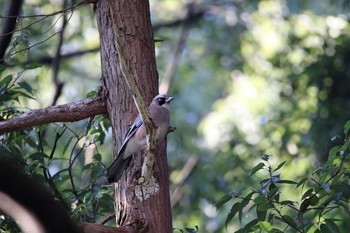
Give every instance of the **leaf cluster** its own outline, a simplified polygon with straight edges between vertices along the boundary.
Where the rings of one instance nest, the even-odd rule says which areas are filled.
[[[275,167],[271,166],[269,154],[261,157],[262,161],[251,169],[250,176],[254,175],[258,172],[266,172],[265,178],[260,181],[258,186],[254,188],[248,186],[247,191],[233,191],[220,199],[215,205],[217,209],[229,202],[233,203],[224,223],[226,227],[236,217],[243,226],[235,232],[267,232],[271,233],[280,232],[341,232],[342,225],[349,216],[350,212],[348,202],[350,196],[349,169],[350,142],[349,138],[350,124],[350,120],[345,124],[344,131],[344,137],[346,138],[343,144],[332,148],[329,153],[328,159],[323,166],[318,168],[308,177],[303,177],[298,180],[293,177],[292,179],[282,179],[283,173],[279,171],[288,161],[283,161]],[[300,197],[293,198],[292,200],[283,198],[283,193],[288,190],[294,190],[301,194]],[[247,223],[243,224],[242,217],[250,213],[255,216]]]
[[[99,219],[101,219],[113,212],[113,197],[111,188],[104,186],[105,174],[105,167],[102,161],[102,156],[98,148],[99,145],[104,143],[107,132],[110,126],[107,120],[103,116],[98,116],[89,122],[84,124],[80,127],[75,125],[70,126],[62,123],[44,125],[30,129],[24,129],[8,133],[0,136],[0,155],[23,168],[27,174],[40,182],[52,193],[58,201],[64,202],[73,219],[81,221],[94,222]],[[19,82],[13,75],[8,75],[0,80],[0,101],[1,119],[4,120],[14,117],[22,112],[17,110],[16,104],[20,97],[32,98],[34,90],[27,82],[23,81]],[[0,221],[0,229],[12,232],[20,232],[13,220],[5,216],[1,216]]]

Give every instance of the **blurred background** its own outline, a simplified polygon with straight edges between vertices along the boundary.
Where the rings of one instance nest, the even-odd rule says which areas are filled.
[[[296,179],[309,175],[327,159],[329,149],[340,142],[344,124],[350,117],[350,49],[349,0],[253,0],[249,1],[237,0],[150,0],[150,6],[156,44],[156,52],[161,92],[175,97],[171,107],[172,125],[178,129],[168,136],[168,158],[171,186],[174,228],[199,227],[201,233],[233,232],[242,225],[237,221],[232,221],[225,227],[224,223],[230,208],[226,206],[217,211],[214,205],[224,194],[256,186],[259,176],[249,178],[249,173],[264,154],[271,155],[270,162],[275,165],[287,161],[281,172],[284,179]],[[7,51],[5,59],[12,66],[5,71],[14,74],[18,80],[30,84],[32,98],[21,98],[6,103],[18,111],[46,107],[53,104],[63,104],[82,99],[100,86],[101,70],[99,52],[99,35],[92,6],[84,6],[64,15],[57,14],[46,17],[30,17],[18,19],[18,30],[12,38],[13,47],[18,51]],[[100,118],[95,125],[89,127],[87,119],[76,123],[56,124],[42,127],[28,134],[35,145],[46,135],[42,153],[48,154],[56,144],[55,159],[50,160],[47,166],[57,185],[70,189],[69,175],[61,176],[56,172],[65,168],[62,161],[69,160],[76,154],[75,189],[86,187],[93,175],[86,166],[86,157],[90,152],[100,169],[96,178],[102,176],[111,161],[111,137],[109,125]],[[76,1],[49,0],[24,0],[22,15],[46,15],[74,5]],[[87,221],[96,221],[113,212],[113,207],[106,196],[111,195],[111,187],[103,192],[96,186],[95,201],[104,197],[99,214],[91,217],[86,209],[77,211],[77,218],[92,217]],[[301,194],[290,190],[282,194],[291,199]],[[34,147],[27,146],[20,149],[32,157]],[[28,69],[22,66],[27,62],[38,65]],[[251,213],[245,213],[242,222],[251,218]],[[62,198],[67,199],[73,198],[68,191]],[[54,135],[62,133],[57,144]],[[17,52],[28,45],[30,49],[23,52]],[[0,5],[6,7],[5,0],[0,0]],[[57,50],[61,56],[57,60]]]

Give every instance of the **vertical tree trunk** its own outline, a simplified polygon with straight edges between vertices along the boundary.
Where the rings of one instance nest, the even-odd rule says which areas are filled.
[[[99,0],[95,7],[101,42],[100,48],[101,54],[102,78],[103,85],[108,91],[107,103],[108,115],[112,125],[114,146],[113,147],[113,155],[117,153],[127,129],[133,122],[137,112],[128,87],[121,75],[117,51],[115,44],[115,30],[120,30],[121,37],[125,44],[124,50],[133,74],[146,102],[149,103],[158,92],[158,77],[155,60],[153,32],[150,19],[149,4],[147,0],[138,1],[116,0]],[[115,196],[117,224],[128,232],[140,232],[163,233],[172,232],[171,211],[168,184],[168,176],[166,152],[166,143],[158,148],[155,158],[154,175],[160,187],[153,186],[155,193],[147,197],[134,190],[138,188],[137,181],[140,176],[142,161],[142,154],[135,155],[127,171],[127,175],[124,175],[115,188]],[[113,28],[113,19],[118,28]]]

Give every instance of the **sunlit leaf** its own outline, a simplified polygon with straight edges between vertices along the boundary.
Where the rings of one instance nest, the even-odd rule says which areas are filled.
[[[25,67],[26,70],[36,69],[37,68],[42,67],[42,64],[38,63],[29,63],[31,64],[27,64]]]
[[[268,161],[270,157],[270,155],[266,154],[262,156],[261,159],[265,161]]]
[[[350,126],[350,120],[349,120],[345,123],[344,128],[344,134],[347,136],[349,134]]]
[[[312,194],[313,190],[311,187],[310,189],[309,189],[303,194],[302,199],[303,200],[308,197]]]
[[[252,169],[249,175],[250,176],[251,176],[257,172],[258,171],[264,168],[265,164],[261,162],[254,167]]]
[[[248,231],[254,226],[259,223],[259,220],[257,219],[255,219],[251,221],[245,225],[244,229],[247,231]]]
[[[32,88],[26,81],[21,81],[23,82],[18,82],[18,85],[27,91],[32,94],[33,89]]]
[[[260,221],[259,223],[263,230],[267,232],[270,232],[273,228],[271,224],[271,223],[264,221]]]
[[[238,212],[239,211],[241,210],[241,206],[239,202],[236,202],[231,208],[230,212],[229,213],[226,218],[225,223],[225,224],[226,229],[228,224]]]
[[[284,165],[287,161],[284,161],[278,165],[276,169],[273,170],[276,171],[283,167]]]
[[[297,184],[296,187],[298,187],[302,185],[304,185],[304,183],[309,179],[305,177],[306,178],[302,178]]]
[[[334,222],[333,220],[327,219],[325,221],[326,224],[325,224],[329,231],[327,232],[341,232],[338,227]]]
[[[297,182],[290,180],[281,180],[279,181],[278,182],[278,183],[291,184],[297,184]]]
[[[223,205],[229,201],[233,198],[231,195],[226,195],[222,197],[219,201],[214,204],[214,205],[216,208],[217,209],[218,209]]]
[[[293,218],[288,215],[283,215],[283,220],[289,225],[293,225],[294,227],[295,223],[294,221]]]

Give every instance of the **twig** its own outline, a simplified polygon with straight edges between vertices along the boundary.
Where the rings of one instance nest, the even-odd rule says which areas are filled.
[[[62,24],[61,27],[59,35],[59,39],[54,58],[52,62],[52,67],[53,79],[55,86],[55,93],[53,97],[52,106],[56,105],[58,99],[62,93],[62,88],[63,90],[64,83],[59,80],[58,77],[59,70],[60,66],[61,54],[61,48],[63,44],[64,36],[64,32],[68,22],[66,14],[63,14]],[[62,8],[65,9],[66,7],[66,2],[67,1],[63,0]],[[69,19],[72,17],[72,13],[69,18]]]
[[[101,114],[106,114],[107,112],[105,105],[105,100],[99,96],[95,96],[87,99],[67,104],[55,106],[48,107],[48,108],[32,110],[21,115],[7,120],[0,122],[0,135],[9,132],[22,129],[29,128],[34,126],[39,125],[55,122],[69,122],[81,120],[89,117]]]
[[[24,16],[14,15],[4,16],[0,16],[0,19],[13,18],[30,18],[43,17],[47,17],[54,16],[58,14],[65,13],[68,11],[71,11],[75,9],[76,8],[84,6],[92,3],[96,3],[98,1],[96,0],[83,0],[72,6],[66,8],[62,10],[47,14],[28,15]]]
[[[107,223],[107,222],[111,220],[115,217],[115,213],[114,213],[112,214],[111,214],[104,219],[102,220],[100,224],[103,225]]]
[[[80,50],[63,54],[61,54],[61,59],[65,59],[74,57],[83,55],[87,53],[91,53],[98,52],[99,50],[99,48],[91,48],[93,49]],[[28,63],[37,63],[44,64],[42,65],[52,64],[52,62],[54,58],[49,56],[44,56],[36,58],[35,58]]]
[[[76,189],[73,177],[72,170],[73,165],[75,161],[83,150],[84,148],[84,146],[83,145],[74,157],[74,152],[79,142],[82,138],[83,137],[78,137],[72,148],[71,153],[69,157],[69,162],[68,171],[69,179],[71,183],[72,188],[72,192],[78,201],[79,201],[78,197],[78,193]]]

